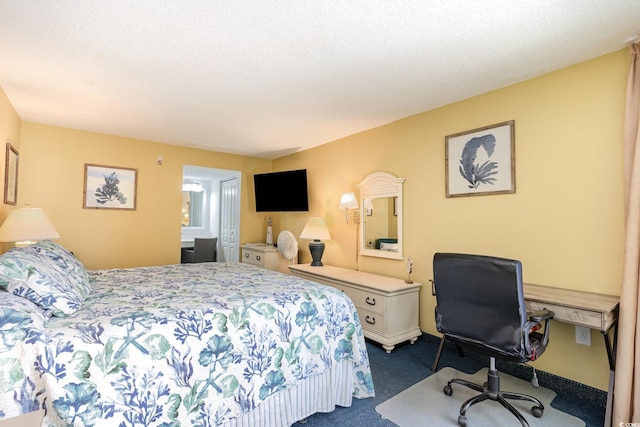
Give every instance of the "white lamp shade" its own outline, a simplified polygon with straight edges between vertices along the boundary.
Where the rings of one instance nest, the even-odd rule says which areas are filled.
[[[355,193],[351,192],[346,193],[342,194],[339,207],[342,209],[344,208],[347,209],[356,209],[359,207],[357,199]]]
[[[326,226],[324,219],[317,217],[311,217],[308,221],[303,230],[299,238],[305,239],[318,240],[331,240],[331,236]]]
[[[60,236],[41,208],[19,208],[12,211],[0,228],[0,242],[11,242],[34,241],[59,238]]]

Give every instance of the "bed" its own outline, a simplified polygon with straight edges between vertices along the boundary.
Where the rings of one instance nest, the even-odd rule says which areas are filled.
[[[330,412],[337,406],[350,406],[353,398],[367,398],[375,395],[363,333],[355,307],[343,293],[332,288],[284,274],[241,263],[208,263],[87,271],[71,253],[54,242],[46,241],[24,248],[13,248],[0,257],[0,419],[44,409],[44,425],[103,426],[288,426],[316,412]]]

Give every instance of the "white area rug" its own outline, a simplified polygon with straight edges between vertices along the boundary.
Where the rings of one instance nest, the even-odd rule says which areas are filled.
[[[452,384],[453,390],[452,396],[448,396],[443,393],[443,388],[450,379],[458,378],[481,384],[487,380],[487,367],[473,374],[466,374],[445,366],[436,373],[377,406],[376,411],[384,418],[401,427],[444,426],[457,426],[460,407],[466,400],[479,393],[469,388],[458,384]],[[500,372],[501,390],[528,394],[537,397],[544,405],[545,409],[542,418],[536,418],[530,413],[533,404],[525,401],[509,400],[512,405],[521,412],[531,427],[549,426],[584,427],[585,423],[581,420],[551,407],[550,403],[556,396],[555,392],[543,387],[535,388],[528,382]],[[476,427],[517,426],[521,425],[517,418],[497,402],[488,400],[470,407],[466,415],[469,426]]]

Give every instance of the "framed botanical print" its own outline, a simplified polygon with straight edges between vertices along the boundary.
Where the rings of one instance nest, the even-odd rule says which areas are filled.
[[[107,166],[91,164],[85,164],[84,189],[84,197],[83,208],[88,209],[113,209],[136,210],[137,169]]]

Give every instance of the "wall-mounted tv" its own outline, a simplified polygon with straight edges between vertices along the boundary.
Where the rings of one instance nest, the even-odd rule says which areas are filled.
[[[256,212],[308,211],[308,203],[307,178],[306,169],[296,170],[268,173],[254,175],[254,182],[256,206]]]

